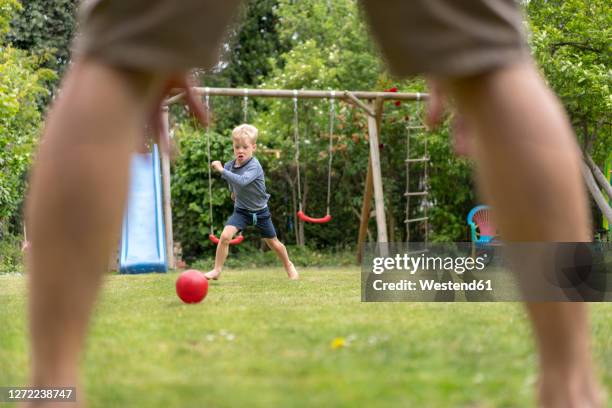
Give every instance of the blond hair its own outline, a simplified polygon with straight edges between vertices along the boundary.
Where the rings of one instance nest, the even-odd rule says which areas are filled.
[[[232,137],[234,140],[239,139],[248,139],[249,143],[255,144],[257,140],[258,134],[258,129],[250,124],[241,124],[233,129],[232,133]]]

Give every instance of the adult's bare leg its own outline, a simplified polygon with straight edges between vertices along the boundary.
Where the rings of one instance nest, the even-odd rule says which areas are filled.
[[[30,313],[32,365],[31,385],[36,387],[55,386],[79,386],[79,362],[90,316],[103,274],[106,270],[108,256],[119,234],[121,217],[127,196],[129,159],[137,140],[141,137],[146,119],[162,86],[161,79],[154,80],[153,76],[125,72],[90,60],[80,60],[74,64],[67,76],[60,95],[47,120],[39,152],[35,164],[28,201],[27,220],[31,243],[28,266],[30,291],[29,303]],[[78,401],[82,403],[82,389],[77,390]]]
[[[560,104],[531,64],[526,62],[469,78],[444,80],[444,87],[457,102],[459,111],[474,136],[472,151],[477,163],[477,178],[483,194],[495,209],[496,221],[503,237],[506,241],[574,242],[591,240],[587,202],[581,178],[579,150],[567,118]],[[593,372],[591,356],[587,305],[583,303],[549,303],[527,303],[538,346],[540,366],[539,399],[543,407],[599,407],[603,404]]]

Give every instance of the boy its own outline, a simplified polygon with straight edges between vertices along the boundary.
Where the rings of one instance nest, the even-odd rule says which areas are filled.
[[[214,269],[205,274],[206,279],[217,280],[221,272],[228,254],[229,242],[238,231],[242,231],[249,225],[255,225],[266,243],[277,255],[282,262],[289,278],[293,280],[299,279],[298,273],[290,260],[285,246],[277,239],[275,230],[267,204],[270,195],[266,193],[264,172],[258,160],[253,155],[256,149],[258,130],[253,125],[243,124],[232,130],[232,137],[235,159],[228,162],[222,166],[220,161],[213,161],[211,167],[222,175],[220,176],[228,181],[232,197],[235,202],[234,211],[228,220],[221,235],[217,248]]]

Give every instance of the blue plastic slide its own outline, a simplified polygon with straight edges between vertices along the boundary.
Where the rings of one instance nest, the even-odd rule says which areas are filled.
[[[134,155],[131,164],[131,176],[127,208],[124,216],[122,234],[120,260],[120,273],[129,273],[167,272],[167,262],[163,213],[161,173],[158,148],[154,144],[152,153]]]

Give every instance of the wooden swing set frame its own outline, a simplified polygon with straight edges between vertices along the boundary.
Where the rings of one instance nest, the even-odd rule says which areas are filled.
[[[427,100],[430,95],[423,93],[349,91],[293,90],[232,88],[212,88],[196,87],[192,89],[196,95],[240,97],[246,98],[259,97],[312,99],[328,99],[332,98],[350,103],[366,113],[368,122],[369,156],[360,221],[358,240],[358,260],[362,258],[362,249],[365,242],[370,215],[372,196],[374,196],[376,224],[377,228],[377,243],[388,243],[386,218],[384,204],[384,197],[379,148],[379,134],[383,111],[384,101],[420,101]],[[164,199],[164,208],[168,258],[172,268],[174,264],[172,232],[172,220],[170,204],[170,185],[168,153],[164,152],[162,156],[162,164]],[[169,127],[168,123],[168,105],[183,103],[185,94],[181,91],[167,99],[164,104],[163,113],[164,126],[161,131],[166,133],[162,136],[168,138]]]

